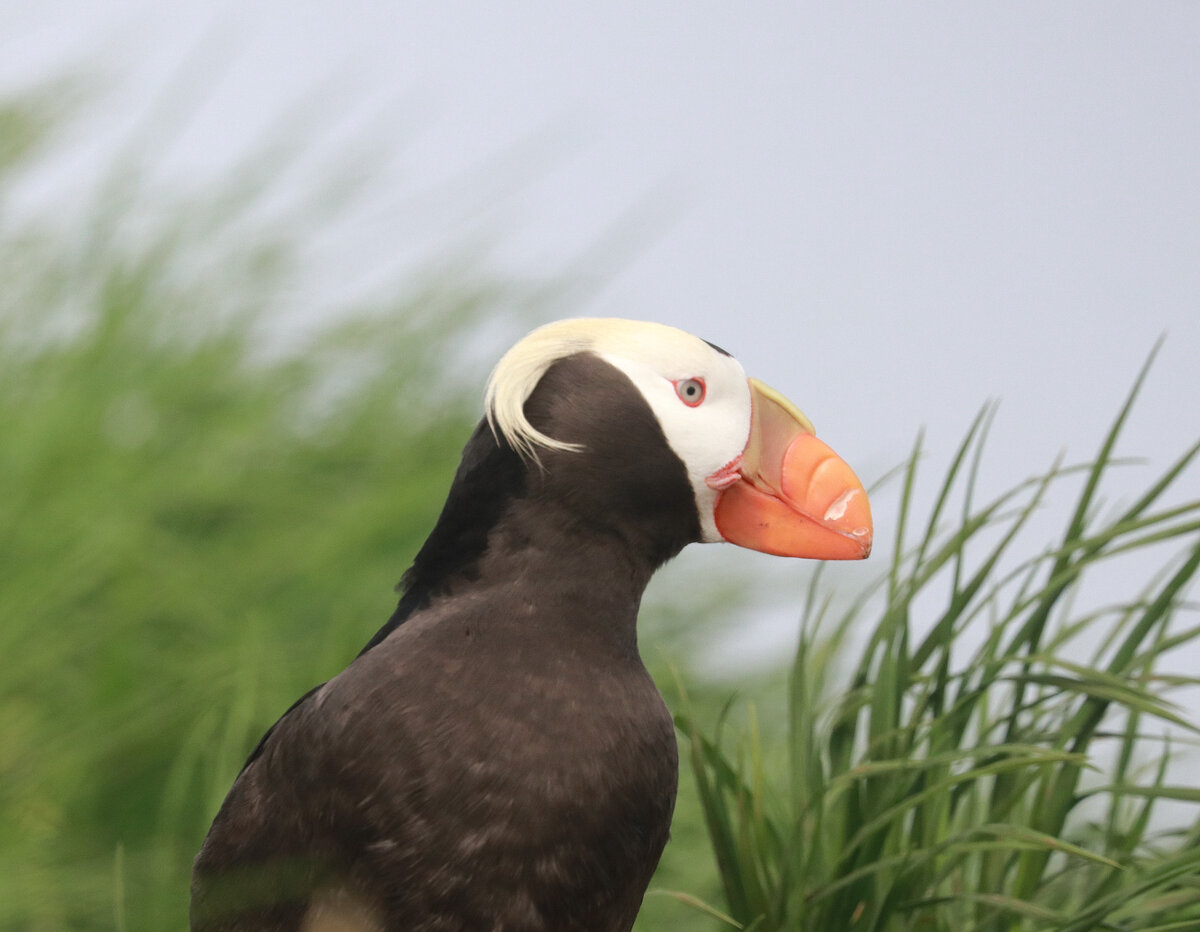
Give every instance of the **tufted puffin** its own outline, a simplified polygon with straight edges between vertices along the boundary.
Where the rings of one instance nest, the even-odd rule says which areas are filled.
[[[659,324],[613,319],[571,319],[537,328],[501,357],[486,388],[484,416],[467,443],[440,517],[403,580],[396,612],[344,671],[299,699],[260,740],[227,795],[195,861],[190,908],[193,932],[536,930],[630,930],[668,835],[677,786],[677,751],[671,716],[639,657],[635,630],[640,599],[654,571],[689,543],[723,541],[782,556],[858,560],[870,552],[873,525],[863,485],[786,398],[754,379],[725,351],[683,331]]]

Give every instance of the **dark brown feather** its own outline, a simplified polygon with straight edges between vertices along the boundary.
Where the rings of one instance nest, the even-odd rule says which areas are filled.
[[[197,859],[193,885],[193,930],[310,930],[334,916],[347,928],[433,930],[628,930],[667,838],[678,775],[672,720],[637,653],[636,622],[641,595],[654,570],[700,533],[688,477],[642,397],[623,374],[597,358],[581,354],[552,366],[527,404],[527,416],[545,434],[586,445],[583,452],[544,451],[541,466],[524,463],[481,424],[469,442],[438,524],[405,577],[406,590],[395,615],[346,670],[302,699],[268,732],[234,784]]]

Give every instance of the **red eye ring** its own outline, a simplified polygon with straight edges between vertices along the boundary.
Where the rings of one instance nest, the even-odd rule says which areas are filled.
[[[697,407],[704,401],[706,394],[706,386],[703,378],[692,378],[676,380],[674,384],[677,395],[682,402],[690,407]]]

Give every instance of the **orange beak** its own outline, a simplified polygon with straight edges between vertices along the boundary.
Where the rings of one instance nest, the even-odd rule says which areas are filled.
[[[740,459],[707,478],[710,486],[719,490],[714,513],[717,529],[725,540],[740,546],[777,555],[831,560],[867,558],[872,548],[873,526],[868,498],[862,484],[850,467],[816,436],[810,421],[786,398],[755,379],[749,380],[753,405],[750,437]]]

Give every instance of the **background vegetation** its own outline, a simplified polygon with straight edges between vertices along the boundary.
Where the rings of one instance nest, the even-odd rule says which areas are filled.
[[[287,312],[304,252],[295,234],[347,205],[336,183],[267,223],[261,220],[289,153],[273,146],[206,190],[154,191],[134,165],[117,165],[68,219],[0,210],[0,732],[0,929],[182,929],[189,867],[209,820],[250,746],[296,695],[342,668],[393,608],[395,582],[434,519],[477,408],[484,365],[456,374],[481,332],[512,335],[546,313],[555,288],[494,281],[470,261],[450,261],[405,277],[380,298],[320,310],[327,325],[289,333]],[[757,702],[720,710],[731,689],[686,672],[703,607],[727,615],[730,595],[703,587],[645,619],[644,653],[677,709],[697,779],[685,769],[673,838],[655,886],[645,908],[639,929],[719,927],[729,921],[760,928],[1187,928],[1197,920],[1196,824],[1191,813],[1154,816],[1157,802],[1196,800],[1196,788],[1162,763],[1191,739],[1190,714],[1166,700],[1195,676],[1168,675],[1169,651],[1197,633],[1178,619],[1197,560],[1195,503],[1166,507],[1161,499],[1184,460],[1134,504],[1103,518],[1096,490],[1111,461],[1111,443],[1089,469],[1055,470],[980,508],[969,494],[983,430],[978,425],[946,477],[946,494],[929,518],[918,520],[905,495],[896,542],[900,558],[878,592],[847,604],[814,587],[795,668],[742,687]],[[0,102],[0,209],[55,150],[60,92]],[[1103,558],[1174,541],[1145,588],[1106,613],[1072,603],[1080,578]],[[1073,481],[1083,486],[1068,531],[1053,547],[1013,555],[1018,530],[1046,498]]]
[[[279,214],[275,182],[304,148],[271,144],[204,190],[164,191],[128,160],[97,180],[86,201],[59,215],[0,212],[0,654],[0,929],[183,929],[190,864],[217,806],[252,745],[297,695],[342,669],[395,608],[393,587],[432,525],[479,410],[482,383],[495,352],[546,314],[543,303],[562,297],[554,283],[500,283],[467,258],[453,257],[408,274],[370,300],[319,308],[313,316],[328,323],[297,332],[289,312],[304,259],[301,235],[354,206],[353,193],[338,179]],[[0,206],[6,207],[60,149],[71,125],[69,88],[57,87],[0,102]],[[685,784],[675,853],[662,868],[672,886],[718,894],[701,820]],[[699,602],[726,596],[701,586],[650,620],[647,656],[667,682],[666,656],[682,662],[679,633],[695,624]],[[678,902],[659,896],[646,907],[650,915],[691,916]],[[499,334],[479,360],[480,332]]]
[[[1115,444],[1135,398],[1131,395],[1092,463],[1055,467],[980,505],[974,493],[990,411],[983,412],[952,461],[930,516],[919,521],[910,508],[921,444],[901,474],[905,485],[896,527],[897,553],[877,598],[864,593],[844,612],[814,583],[786,696],[770,717],[787,727],[764,741],[753,714],[733,740],[691,712],[680,716],[724,886],[728,925],[763,930],[982,930],[1200,929],[1200,787],[1195,778],[1197,673],[1171,671],[1200,633],[1184,596],[1200,565],[1200,501],[1164,505],[1163,498],[1200,450],[1197,443],[1132,501],[1107,510],[1098,503]],[[1078,496],[1060,540],[1030,552],[1020,533],[1038,510],[1073,486]],[[1115,571],[1134,591],[1111,605],[1094,606],[1085,594],[1085,577]],[[1148,574],[1140,588],[1138,570],[1113,565],[1134,555]],[[829,672],[856,652],[846,677]]]

